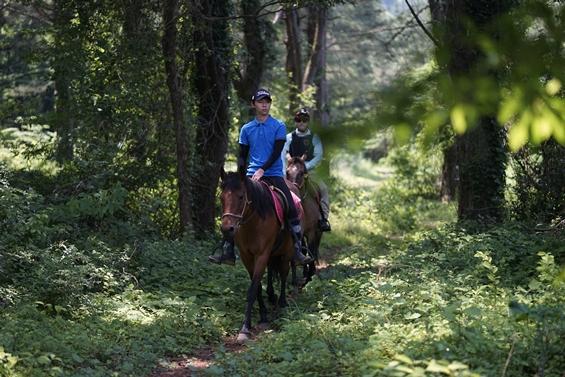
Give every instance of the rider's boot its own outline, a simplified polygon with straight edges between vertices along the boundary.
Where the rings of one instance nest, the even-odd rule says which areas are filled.
[[[294,241],[294,252],[293,259],[296,264],[301,265],[305,265],[314,261],[309,255],[304,255],[302,252],[302,243],[301,241],[302,237],[301,232],[301,228],[300,224],[291,226],[291,231]]]
[[[321,231],[324,232],[330,232],[331,230],[331,226],[327,218],[323,216],[322,216],[320,220],[319,221],[319,226]]]
[[[222,264],[235,265],[236,258],[234,248],[234,241],[225,240],[223,244],[222,251],[223,251],[221,255],[217,255],[215,254],[208,256],[208,260],[213,263]]]

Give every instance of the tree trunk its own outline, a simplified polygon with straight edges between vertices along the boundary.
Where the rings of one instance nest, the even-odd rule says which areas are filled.
[[[300,93],[302,86],[302,68],[301,43],[298,10],[295,8],[291,8],[285,11],[285,16],[287,36],[286,45],[287,50],[286,69],[289,81],[289,113],[293,114],[300,105],[298,94]]]
[[[474,126],[463,135],[456,137],[456,144],[459,166],[458,216],[460,220],[466,219],[479,220],[488,219],[498,221],[502,220],[504,204],[505,170],[506,161],[505,134],[504,130],[497,122],[494,114],[484,114]],[[484,58],[481,54],[476,37],[477,32],[486,32],[491,35],[495,35],[489,28],[493,27],[495,18],[505,10],[507,4],[494,3],[487,0],[475,1],[467,0],[457,1],[446,0],[442,1],[431,1],[430,6],[434,19],[444,19],[443,28],[440,32],[441,45],[437,51],[438,61],[447,71],[455,83],[462,77],[469,77]],[[491,72],[491,79],[497,81],[496,72]],[[445,12],[445,16],[438,15],[440,11]]]
[[[244,46],[246,54],[243,59],[240,66],[240,75],[238,79],[234,81],[234,86],[237,92],[238,97],[241,103],[242,107],[248,108],[254,91],[260,86],[265,68],[265,58],[267,53],[266,40],[268,36],[267,30],[268,26],[266,21],[257,17],[249,17],[249,15],[255,14],[262,4],[259,0],[247,0],[241,2],[241,10],[243,15],[247,15],[243,22]],[[245,118],[250,114],[240,114]]]
[[[321,6],[311,6],[309,10],[308,37],[310,52],[310,56],[307,63],[302,82],[302,91],[306,90],[313,85],[316,87],[315,97],[316,103],[316,108],[313,114],[313,121],[323,127],[329,125],[329,111],[328,107],[329,93],[325,72],[326,62],[326,51],[328,8]]]
[[[204,1],[194,0],[194,9],[199,13],[193,13],[192,22],[195,28],[193,40],[201,43],[195,48],[194,65],[192,79],[197,109],[197,124],[195,145],[194,162],[191,179],[191,185],[193,197],[194,219],[195,229],[198,235],[204,235],[214,229],[215,218],[216,191],[221,170],[224,164],[228,141],[229,118],[228,84],[232,49],[228,22],[220,19],[229,17],[229,0],[214,0]],[[209,18],[220,18],[211,22]],[[202,18],[200,14],[207,16]]]
[[[441,183],[440,194],[441,200],[444,202],[448,202],[454,200],[456,196],[459,178],[458,174],[457,155],[457,148],[456,144],[452,144],[443,150],[443,159]]]
[[[180,220],[180,230],[181,234],[192,228],[188,166],[188,139],[187,132],[184,126],[183,101],[182,94],[182,85],[176,61],[177,37],[178,0],[165,0],[163,17],[164,27],[164,34],[162,38],[162,44],[167,80],[170,96],[171,106],[175,131],[176,143],[177,164],[176,168],[177,174],[178,196],[178,200]]]
[[[505,131],[493,117],[482,117],[478,125],[461,136],[458,143],[459,173],[460,179],[459,183],[458,214],[459,219],[486,220],[486,219],[498,221],[502,220],[504,205],[504,198],[506,153],[504,144],[505,140]]]
[[[74,125],[72,99],[70,86],[73,75],[72,68],[75,64],[72,60],[73,53],[72,48],[76,46],[69,42],[72,37],[68,28],[71,23],[74,11],[70,2],[63,0],[58,0],[54,2],[54,27],[55,31],[54,76],[56,95],[56,103],[55,128],[57,132],[56,158],[58,162],[72,161],[73,157],[74,144],[73,139]]]
[[[140,86],[138,81],[142,81],[145,73],[147,73],[146,64],[143,60],[145,51],[143,44],[147,42],[143,38],[143,25],[149,22],[144,16],[143,10],[144,0],[123,0],[122,4],[124,13],[123,28],[123,37],[120,63],[123,67],[120,74],[128,87],[131,88],[128,94],[136,107],[143,108],[143,96],[140,91],[133,89]],[[143,112],[139,112],[139,115],[132,119],[133,134],[133,140],[129,149],[129,153],[134,157],[137,162],[142,163],[147,157],[148,149],[147,147],[150,130],[149,122],[144,117]]]
[[[563,218],[565,214],[565,173],[565,147],[559,144],[554,140],[545,141],[541,146],[542,162],[542,169],[541,184],[544,201],[544,220],[548,222],[560,216]]]

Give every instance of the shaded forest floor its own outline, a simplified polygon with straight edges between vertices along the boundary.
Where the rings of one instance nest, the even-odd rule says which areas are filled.
[[[251,340],[244,344],[237,342],[237,333],[227,335],[217,344],[210,344],[196,350],[189,355],[181,357],[173,358],[161,361],[159,366],[148,376],[153,377],[171,377],[194,376],[204,376],[209,368],[214,365],[216,356],[216,349],[221,349],[223,352],[231,354],[239,354],[247,352],[260,337],[269,332],[273,331],[270,325],[256,325],[252,329]],[[325,250],[325,256],[321,257],[317,264],[317,276],[314,278],[323,278],[332,267],[332,263],[337,257],[336,255],[342,250],[339,247]],[[288,297],[289,301],[295,301],[300,293],[301,289],[294,289],[289,285],[289,292]],[[270,318],[282,314],[275,312],[271,306]],[[299,277],[301,276],[300,270],[298,271]]]
[[[375,184],[367,184],[374,173],[355,172],[364,178],[361,185],[346,185],[338,180],[332,181],[332,232],[324,236],[320,255],[327,265],[299,294],[291,296],[288,309],[272,317],[271,325],[245,347],[233,343],[242,321],[248,277],[239,261],[235,267],[213,265],[206,261],[218,240],[164,240],[146,235],[115,213],[94,222],[73,204],[48,205],[40,192],[23,189],[24,179],[14,172],[1,189],[0,210],[10,214],[0,237],[0,300],[0,376],[168,376],[191,375],[234,376],[406,376],[410,375],[505,376],[541,375],[561,377],[565,366],[564,284],[560,266],[565,262],[564,235],[557,230],[536,231],[527,224],[511,223],[494,226],[455,222],[454,207],[406,187],[385,169],[386,178]],[[109,191],[102,196],[119,203],[121,191]],[[67,223],[61,214],[76,213]],[[85,196],[81,204],[95,199]]]

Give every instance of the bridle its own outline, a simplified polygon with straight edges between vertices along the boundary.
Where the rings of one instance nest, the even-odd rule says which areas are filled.
[[[306,183],[307,177],[308,179],[308,174],[306,170],[304,170],[303,175],[302,183],[300,184],[299,184],[295,182],[290,182],[295,186],[301,191]]]
[[[240,220],[236,222],[235,227],[236,231],[241,225],[243,225],[249,221],[249,219],[253,216],[253,212],[245,220],[245,213],[248,207],[248,206],[253,202],[248,200],[247,192],[245,192],[245,202],[241,214],[237,214],[229,212],[226,212],[221,215],[221,220],[225,217],[232,217],[237,219]]]

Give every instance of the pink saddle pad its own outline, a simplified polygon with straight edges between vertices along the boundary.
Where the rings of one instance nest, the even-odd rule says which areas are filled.
[[[283,204],[280,197],[275,190],[273,190],[270,186],[265,183],[269,188],[272,198],[274,205],[277,218],[280,224],[284,224],[284,211]],[[291,193],[298,215],[299,219],[303,219],[303,210],[300,197],[295,194],[292,190]]]

